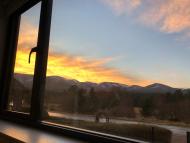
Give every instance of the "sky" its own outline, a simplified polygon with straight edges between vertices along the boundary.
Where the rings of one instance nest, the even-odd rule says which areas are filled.
[[[190,68],[189,64],[190,58],[190,44],[189,40],[190,36],[190,0],[99,0],[54,0],[53,9],[50,41],[47,74],[47,76],[55,75],[77,80],[82,81],[99,82],[116,82],[131,85],[138,85],[145,86],[154,83],[161,83],[169,85],[173,87],[190,88]],[[40,10],[40,3],[34,7],[22,15],[21,20],[18,48],[15,70],[18,73],[33,74],[35,57],[33,54],[31,64],[27,63],[29,50],[36,45],[38,30]]]

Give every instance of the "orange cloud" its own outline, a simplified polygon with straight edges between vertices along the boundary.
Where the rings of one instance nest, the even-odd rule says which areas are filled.
[[[83,82],[84,81],[97,82],[95,83],[106,82],[116,82],[131,85],[136,84],[144,86],[150,83],[149,81],[136,79],[136,78],[129,75],[122,74],[120,71],[114,68],[110,68],[105,65],[111,59],[106,59],[92,60],[81,58],[83,57],[72,56],[64,54],[60,54],[50,53],[48,59],[47,76],[58,76],[65,77],[71,79],[75,79]],[[20,49],[17,53],[16,65],[15,70],[16,73],[33,74],[34,68],[33,70],[35,56],[32,57],[31,64],[28,64],[27,62],[29,50],[24,49]]]
[[[31,24],[24,19],[21,19],[19,35],[18,40],[17,52],[15,64],[15,68],[14,71],[18,73],[33,74],[34,72],[34,66],[35,60],[34,60],[35,55],[32,55],[32,57],[31,64],[28,64],[28,61],[30,49],[31,49],[37,45],[38,29],[39,28]],[[23,54],[24,53],[26,54]]]
[[[89,81],[98,83],[107,81],[112,82],[117,82],[127,84],[134,84],[145,85],[149,82],[145,81],[138,80],[131,76],[123,74],[121,72],[114,68],[108,68],[105,64],[111,59],[105,59],[93,60],[85,59],[81,57],[75,57],[67,55],[63,55],[50,54],[49,56],[47,72],[48,75],[57,75],[69,78],[76,79],[80,81]]]

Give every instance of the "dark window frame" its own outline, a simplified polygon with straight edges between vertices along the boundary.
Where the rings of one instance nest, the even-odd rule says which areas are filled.
[[[52,8],[53,0],[30,0],[21,7],[19,8],[9,17],[9,25],[8,23],[6,42],[7,43],[3,58],[2,72],[0,74],[0,119],[8,121],[15,122],[19,124],[44,130],[54,133],[62,135],[66,135],[71,137],[91,142],[99,142],[106,143],[110,142],[121,143],[127,142],[134,143],[140,143],[141,141],[121,137],[92,131],[62,125],[62,126],[41,121],[41,116],[43,112],[43,103],[45,87],[46,72],[47,66],[48,55],[49,43],[50,31]],[[32,94],[31,105],[31,109],[30,114],[26,114],[12,111],[7,111],[8,96],[8,92],[10,84],[11,79],[13,76],[14,64],[16,56],[17,45],[19,32],[20,21],[20,17],[22,13],[23,13],[35,5],[41,1],[41,9],[39,29],[38,39],[37,46],[39,50],[36,54],[36,59],[34,75]]]
[[[43,91],[45,84],[46,73],[47,59],[48,51],[49,43],[49,38],[51,18],[52,2],[52,0],[31,0],[27,2],[23,5],[23,6],[19,8],[14,12],[10,15],[8,24],[9,24],[7,29],[6,48],[4,52],[2,69],[2,73],[0,76],[0,94],[1,92],[0,101],[0,111],[2,115],[17,117],[24,119],[31,119],[36,121],[40,120],[41,115],[43,108]],[[17,47],[19,32],[21,16],[22,14],[40,2],[41,2],[40,18],[37,44],[38,50],[36,53],[35,65],[34,72],[32,92],[30,113],[22,113],[14,111],[9,111],[8,112],[7,107],[9,92],[10,83],[14,73],[14,66],[15,64]],[[33,48],[32,46],[31,49]]]

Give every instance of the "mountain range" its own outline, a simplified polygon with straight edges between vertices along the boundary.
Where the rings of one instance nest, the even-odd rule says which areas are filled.
[[[128,85],[112,82],[92,83],[94,82],[82,82],[75,80],[69,79],[63,78],[65,77],[53,76],[48,76],[46,79],[46,90],[51,91],[61,92],[68,89],[72,86],[76,86],[83,89],[88,90],[92,89],[93,87],[95,91],[108,91],[114,88],[118,88],[122,90],[133,92],[146,93],[168,93],[168,92],[172,93],[176,91],[177,89],[181,89],[179,88],[174,88],[167,85],[162,84],[158,83],[155,83],[144,87],[136,85]],[[32,75],[22,74],[14,74],[14,79],[21,84],[26,88],[31,88],[33,83],[33,77]],[[183,89],[181,90],[185,92],[190,89]]]

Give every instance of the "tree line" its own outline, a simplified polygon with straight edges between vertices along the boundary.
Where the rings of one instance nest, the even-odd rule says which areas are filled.
[[[99,90],[97,91],[93,88],[88,89],[90,90],[84,89],[74,85],[69,88],[68,90],[64,90],[60,92],[50,91],[46,91],[45,105],[51,110],[63,112],[86,114],[96,114],[103,111],[111,116],[118,117],[123,117],[134,118],[136,117],[135,108],[139,108],[141,113],[143,117],[154,117],[158,119],[165,120],[181,121],[186,122],[190,122],[190,92],[185,93],[179,89],[172,93],[149,93],[131,92],[115,87],[109,90]]]

